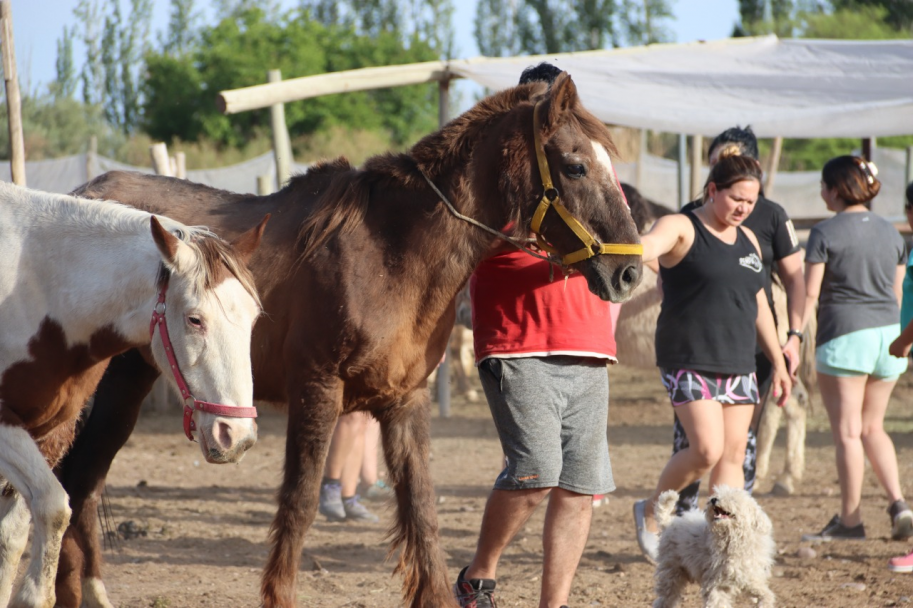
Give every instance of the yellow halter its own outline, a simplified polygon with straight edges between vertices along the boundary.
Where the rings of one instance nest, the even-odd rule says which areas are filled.
[[[566,266],[602,254],[629,255],[643,255],[643,248],[642,244],[609,244],[599,243],[567,209],[560,203],[558,190],[553,185],[540,134],[540,122],[539,115],[541,101],[534,106],[534,131],[535,147],[540,175],[544,190],[543,195],[534,213],[531,224],[531,228],[536,237],[539,247],[545,251],[556,254],[557,250],[546,242],[540,230],[542,222],[549,207],[553,207],[561,218],[582,242],[585,247],[562,257],[562,263]]]

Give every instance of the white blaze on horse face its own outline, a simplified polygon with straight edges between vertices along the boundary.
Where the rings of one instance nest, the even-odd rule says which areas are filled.
[[[193,396],[198,400],[230,406],[253,407],[253,387],[250,350],[251,330],[260,311],[254,299],[233,276],[200,297],[193,296],[188,280],[178,275],[172,275],[166,298],[166,322],[179,368]],[[256,441],[257,427],[254,419],[226,417],[195,410],[194,417],[197,424],[197,437],[205,460],[214,463],[237,462]],[[153,354],[168,381],[176,386],[173,373],[169,373],[168,360],[157,331],[152,344]]]
[[[594,140],[590,140],[598,163],[604,167],[610,181],[616,188],[620,189],[620,184],[618,183],[616,174],[609,154],[604,145]]]

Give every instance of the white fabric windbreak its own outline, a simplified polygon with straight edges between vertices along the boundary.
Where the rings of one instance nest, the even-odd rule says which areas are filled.
[[[794,39],[779,40],[776,35],[684,44],[667,44],[588,52],[492,59],[482,58],[449,61],[448,70],[495,91],[515,86],[523,68],[546,60],[571,74],[585,106],[604,122],[659,131],[714,136],[729,127],[750,124],[758,137],[822,138],[841,137],[858,138],[913,134],[913,40],[853,41]]]

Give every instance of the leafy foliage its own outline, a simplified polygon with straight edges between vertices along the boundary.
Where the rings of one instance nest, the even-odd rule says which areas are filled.
[[[664,20],[671,18],[672,13],[669,0],[478,0],[474,32],[480,51],[486,56],[503,56],[523,53],[538,54],[590,50],[625,44],[644,44],[669,40],[672,36],[663,25]]]
[[[269,118],[267,110],[226,116],[217,112],[214,102],[215,92],[264,83],[267,69],[278,69],[288,78],[380,65],[411,63],[435,59],[438,55],[425,43],[415,39],[407,49],[395,33],[382,31],[374,38],[355,34],[351,28],[341,26],[327,27],[310,19],[308,13],[293,11],[277,22],[267,20],[262,10],[253,7],[200,32],[200,45],[190,57],[176,58],[157,53],[147,54],[147,77],[145,85],[144,128],[153,137],[168,141],[175,138],[192,142],[204,136],[228,146],[239,146],[258,129],[267,127]],[[292,137],[339,125],[390,131],[395,141],[403,141],[418,133],[433,129],[436,123],[436,91],[424,84],[410,87],[335,95],[286,104],[286,121]]]

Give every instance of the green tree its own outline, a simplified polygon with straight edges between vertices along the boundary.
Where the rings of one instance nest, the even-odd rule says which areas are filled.
[[[908,36],[913,34],[913,3],[909,0],[830,0],[836,11],[873,7],[882,8],[886,11],[882,20],[896,30],[906,31]]]
[[[621,18],[625,31],[627,43],[631,45],[640,45],[671,41],[673,38],[670,31],[663,25],[663,21],[674,17],[670,4],[667,0],[624,0]]]
[[[129,0],[130,10],[126,20],[121,18],[120,0],[110,0],[110,13],[106,16],[101,45],[101,60],[104,71],[104,87],[105,95],[102,101],[107,121],[125,133],[131,133],[138,123],[141,104],[139,81],[144,70],[143,58],[149,47],[148,41],[152,11],[152,0]]]
[[[520,41],[517,31],[517,14],[514,0],[478,0],[476,7],[476,14],[474,22],[474,35],[478,48],[483,56],[493,57],[512,56],[521,53]]]
[[[163,52],[175,56],[185,56],[193,47],[197,32],[197,26],[200,16],[195,10],[195,0],[171,0],[171,8],[167,30],[164,37],[160,37],[159,44]]]
[[[77,84],[77,77],[73,57],[73,41],[75,34],[75,28],[70,28],[64,27],[62,38],[57,40],[57,57],[55,65],[56,71],[56,79],[51,85],[51,89],[52,95],[56,98],[71,98],[75,92]]]
[[[98,25],[101,21],[97,0],[80,0],[73,12],[77,19],[81,24],[81,40],[86,50],[86,58],[82,68],[80,77],[83,89],[83,100],[86,105],[100,105],[104,97],[104,70],[101,57],[100,34]]]
[[[435,59],[437,55],[426,42],[414,41],[407,47],[395,32],[381,32],[375,37],[359,35],[350,28],[325,26],[310,18],[307,11],[293,11],[272,22],[262,10],[254,8],[225,19],[214,26],[201,28],[199,45],[187,58],[168,58],[162,52],[147,55],[148,76],[145,83],[144,128],[152,136],[166,140],[177,138],[194,141],[201,137],[211,138],[227,146],[239,146],[268,125],[268,111],[250,112],[227,116],[217,113],[213,98],[218,91],[264,83],[267,69],[280,69],[285,79],[303,76],[372,66],[402,64]],[[341,125],[362,129],[376,129],[391,132],[395,142],[406,141],[417,133],[429,132],[436,124],[436,91],[426,85],[320,97],[302,102],[286,104],[286,122],[293,137]]]
[[[889,23],[888,9],[878,6],[861,6],[853,8],[842,8],[830,13],[818,13],[808,12],[800,15],[798,29],[800,36],[806,38],[871,40],[909,38],[911,33],[897,29]]]

